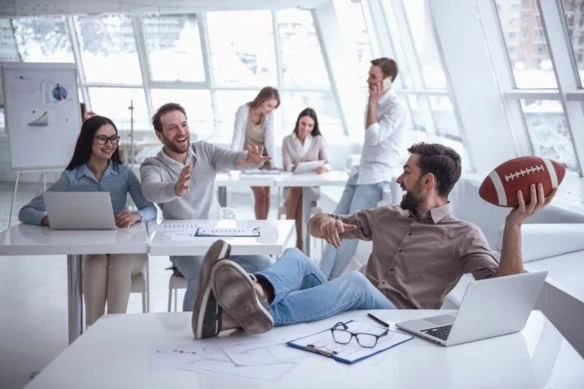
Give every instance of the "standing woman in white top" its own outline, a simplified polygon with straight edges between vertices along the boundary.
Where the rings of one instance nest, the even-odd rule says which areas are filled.
[[[257,146],[263,149],[263,154],[273,158],[275,155],[275,149],[273,123],[273,111],[279,107],[280,101],[278,90],[272,87],[263,87],[253,101],[247,103],[238,108],[235,119],[233,138],[231,148],[233,150],[246,150],[248,145]],[[270,187],[251,187],[254,197],[254,205],[255,215],[257,220],[267,219],[270,205]],[[276,168],[274,159],[266,162],[261,169],[267,170]]]
[[[283,165],[285,171],[294,171],[300,162],[306,162],[320,160],[326,161],[324,165],[316,169],[316,173],[320,174],[330,170],[330,166],[326,150],[326,144],[324,139],[320,132],[316,112],[311,108],[305,108],[298,116],[293,133],[284,138],[282,147]],[[302,211],[303,187],[291,187],[286,189],[285,197],[286,213],[286,219],[295,219],[296,232],[297,240],[296,247],[301,250],[302,248]],[[313,187],[312,191],[311,206],[316,206],[316,202],[320,197],[320,187]]]

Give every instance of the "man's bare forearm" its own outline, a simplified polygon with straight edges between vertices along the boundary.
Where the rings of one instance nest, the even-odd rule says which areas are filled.
[[[519,274],[523,272],[523,264],[521,252],[521,226],[508,224],[506,223],[504,228],[504,232],[500,263],[497,276],[502,276],[515,274]]]
[[[322,211],[312,217],[309,221],[308,227],[310,235],[317,238],[323,238],[325,235],[321,232],[321,227],[324,222],[332,217]]]

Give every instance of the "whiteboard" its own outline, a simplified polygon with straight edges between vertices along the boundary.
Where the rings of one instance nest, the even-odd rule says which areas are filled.
[[[34,170],[64,168],[71,159],[81,126],[81,118],[78,94],[76,70],[74,64],[36,63],[11,63],[1,63],[5,109],[5,125],[9,140],[11,165],[14,170]]]

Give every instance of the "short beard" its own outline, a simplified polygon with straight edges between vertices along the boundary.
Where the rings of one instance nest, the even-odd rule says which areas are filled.
[[[183,150],[179,149],[172,141],[168,140],[165,141],[167,142],[164,142],[165,147],[171,151],[178,154],[184,153],[188,152],[188,148],[190,144],[190,137],[189,140],[186,144],[188,146]]]
[[[417,209],[420,204],[420,201],[419,201],[413,197],[411,193],[407,192],[406,193],[402,200],[400,204],[400,207],[405,210],[409,210],[415,213],[416,213]]]

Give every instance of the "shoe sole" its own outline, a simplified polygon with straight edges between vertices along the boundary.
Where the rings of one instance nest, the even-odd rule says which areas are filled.
[[[268,305],[257,293],[253,283],[246,271],[235,262],[227,260],[219,263],[213,268],[211,282],[215,297],[222,308],[248,333],[253,334],[257,334],[265,332],[273,328],[274,322]],[[228,293],[224,290],[221,294],[221,287],[226,287],[230,290],[238,290],[240,293]]]
[[[192,321],[192,328],[195,339],[203,339],[203,324],[207,315],[205,313],[202,315],[196,315],[203,307],[203,309],[207,306],[210,295],[211,295],[212,289],[209,284],[211,279],[212,270],[214,266],[211,266],[209,274],[204,274],[205,267],[203,261],[203,265],[201,268],[201,272],[199,276],[199,288],[201,284],[201,280],[207,280],[207,284],[203,288],[203,294],[199,300],[199,296],[196,298],[193,310]],[[230,255],[231,246],[222,240],[223,246],[218,254],[216,262],[226,258]],[[218,314],[215,311],[213,315]]]

